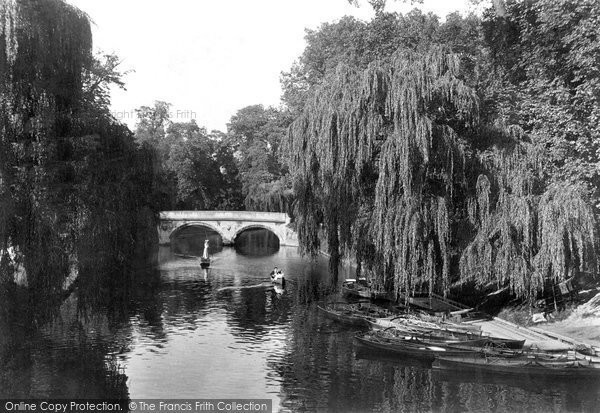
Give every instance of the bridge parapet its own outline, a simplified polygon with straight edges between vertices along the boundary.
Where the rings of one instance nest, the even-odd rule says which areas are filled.
[[[161,211],[159,215],[160,220],[170,220],[177,221],[181,220],[198,221],[249,221],[260,222],[289,223],[291,218],[285,213],[262,212],[252,211]]]

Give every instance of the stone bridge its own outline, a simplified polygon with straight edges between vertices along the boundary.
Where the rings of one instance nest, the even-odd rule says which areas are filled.
[[[233,245],[238,235],[245,230],[253,228],[263,228],[269,230],[277,236],[281,246],[298,246],[297,234],[288,226],[290,219],[287,214],[283,213],[240,211],[164,211],[159,213],[158,232],[160,245],[170,244],[172,238],[181,230],[188,227],[199,226],[211,229],[217,232],[221,237],[224,245]]]

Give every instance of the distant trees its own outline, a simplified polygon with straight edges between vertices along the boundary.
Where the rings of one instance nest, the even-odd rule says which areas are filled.
[[[142,144],[150,146],[157,155],[154,170],[156,179],[153,193],[157,207],[162,210],[179,209],[231,209],[236,210],[242,208],[241,188],[237,168],[233,159],[233,149],[228,145],[224,135],[220,132],[207,133],[206,129],[198,126],[194,120],[187,122],[171,122],[169,112],[169,103],[157,101],[153,107],[144,106],[138,109],[138,122],[136,130],[136,139]]]
[[[186,123],[170,121],[170,104],[158,100],[152,107],[144,106],[137,110],[138,118],[136,138],[140,144],[150,146],[156,154],[154,169],[156,176],[153,193],[156,204],[160,210],[179,209],[211,209],[277,211],[290,211],[293,198],[290,178],[281,145],[286,142],[284,138],[292,119],[290,112],[260,105],[253,105],[240,109],[230,119],[227,133],[217,131],[207,132],[205,128],[199,127],[194,120]]]
[[[228,132],[225,139],[234,152],[238,171],[242,185],[242,194],[246,209],[263,211],[289,211],[291,207],[292,195],[291,184],[281,146],[292,118],[289,112],[271,108],[265,108],[261,105],[254,105],[240,109],[231,119],[228,125]]]

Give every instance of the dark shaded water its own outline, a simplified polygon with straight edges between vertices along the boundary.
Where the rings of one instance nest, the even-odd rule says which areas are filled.
[[[408,359],[389,359],[356,350],[352,339],[355,332],[325,319],[317,312],[316,304],[325,298],[328,289],[327,262],[322,259],[312,263],[298,256],[295,248],[279,247],[272,235],[263,230],[244,233],[235,248],[219,246],[219,236],[191,231],[183,234],[170,249],[161,248],[159,269],[138,275],[148,278],[137,283],[122,311],[102,310],[84,312],[74,295],[66,301],[57,320],[35,328],[26,327],[23,317],[4,306],[0,318],[0,397],[89,397],[128,395],[132,398],[271,398],[275,411],[389,412],[408,411],[597,411],[600,404],[600,384],[592,382],[539,381],[525,378],[477,377],[466,374],[441,374],[431,370],[429,365]],[[268,283],[268,274],[275,264],[284,270],[288,280],[285,290],[273,289]],[[195,259],[182,256],[200,255],[205,237],[211,240],[212,265],[204,272]]]

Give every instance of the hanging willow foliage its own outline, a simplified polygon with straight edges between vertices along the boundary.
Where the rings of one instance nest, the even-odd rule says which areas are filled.
[[[595,250],[594,215],[589,205],[583,200],[581,187],[565,184],[545,188],[542,173],[543,152],[539,147],[521,143],[515,149],[506,152],[496,151],[485,162],[492,173],[493,184],[485,174],[478,177],[476,188],[476,194],[469,202],[469,219],[477,229],[476,236],[463,252],[460,263],[462,278],[474,280],[482,284],[494,282],[499,286],[509,285],[512,291],[521,296],[532,298],[547,283],[557,283],[574,275],[575,271],[595,270]]]
[[[50,207],[55,193],[51,190],[59,180],[55,163],[57,155],[63,153],[59,138],[71,135],[74,115],[80,110],[83,71],[90,61],[92,42],[89,20],[84,13],[60,0],[10,0],[1,2],[0,9],[0,171],[5,186],[10,188],[12,211],[2,208],[0,228],[7,229],[2,235],[2,244],[16,245],[27,258],[25,262],[30,286],[39,287],[49,293],[60,289],[68,264],[64,237],[60,237],[58,233],[67,233],[63,227],[58,230],[61,215]]]
[[[355,253],[362,271],[370,276],[375,288],[394,292],[437,291],[447,292],[451,281],[451,259],[459,252],[461,279],[509,286],[517,294],[530,298],[549,281],[561,281],[578,270],[594,269],[594,215],[574,186],[547,187],[547,177],[543,175],[545,154],[542,148],[526,143],[520,128],[503,128],[502,139],[511,143],[511,149],[474,153],[456,131],[485,132],[486,128],[478,124],[478,101],[474,91],[463,82],[457,58],[442,48],[433,48],[425,54],[402,53],[385,63],[373,64],[363,73],[341,65],[312,91],[302,114],[289,128],[288,147],[296,197],[295,212],[300,241],[305,253],[316,253],[320,247],[319,238],[322,229],[326,234],[331,270],[336,274],[340,254],[350,251]],[[470,240],[466,246],[459,239]]]
[[[460,180],[464,155],[453,128],[456,125],[467,126],[476,121],[477,99],[474,92],[461,81],[458,58],[442,47],[432,49],[425,56],[406,52],[397,54],[390,62],[373,64],[364,72],[356,72],[346,66],[340,66],[312,94],[302,114],[290,127],[289,147],[297,197],[296,212],[300,239],[306,251],[313,252],[318,248],[317,225],[323,224],[328,236],[328,246],[334,272],[341,248],[348,250],[356,246],[352,233],[364,234],[366,225],[378,260],[362,256],[357,257],[371,263],[375,284],[393,291],[411,291],[424,287],[446,289],[449,277],[450,212],[454,185]],[[370,210],[369,219],[364,219],[365,209]]]

